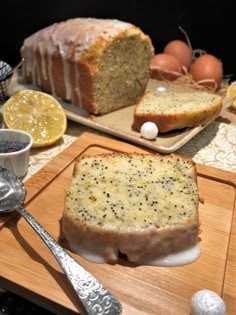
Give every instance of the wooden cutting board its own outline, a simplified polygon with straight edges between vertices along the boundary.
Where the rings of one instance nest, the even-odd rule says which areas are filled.
[[[201,227],[201,257],[191,265],[170,268],[147,266],[134,267],[127,263],[122,265],[94,264],[69,251],[73,257],[110,290],[122,303],[124,315],[143,315],[174,314],[189,315],[193,293],[201,289],[208,289],[214,291],[223,297],[227,307],[228,315],[236,313],[236,223],[235,212],[236,178],[234,173],[219,170],[201,165],[197,165],[200,194],[204,201],[199,208]],[[46,246],[25,220],[16,216],[1,218],[3,223],[0,227],[0,286],[16,293],[58,314],[85,314],[79,301],[56,261]],[[26,182],[27,196],[25,207],[57,241],[60,236],[60,220],[62,216],[65,191],[70,183],[75,160],[83,154],[90,155],[106,152],[116,151],[133,152],[145,152],[147,151],[126,143],[91,134],[85,133]]]

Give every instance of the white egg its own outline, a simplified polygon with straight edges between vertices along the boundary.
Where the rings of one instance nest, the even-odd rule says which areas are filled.
[[[224,302],[221,297],[214,292],[209,290],[201,290],[197,292],[192,296],[192,304],[191,315],[226,315],[226,307]]]
[[[141,127],[140,131],[143,138],[150,140],[151,140],[155,139],[158,134],[158,128],[155,123],[151,122],[145,122]]]

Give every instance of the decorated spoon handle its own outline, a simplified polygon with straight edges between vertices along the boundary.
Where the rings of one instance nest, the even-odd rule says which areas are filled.
[[[45,243],[53,254],[60,265],[77,294],[81,302],[89,315],[93,315],[97,314],[102,315],[116,315],[121,314],[122,308],[120,303],[108,290],[103,287],[104,286],[88,272],[77,262],[56,242],[40,224],[31,216],[31,214],[22,207],[18,207],[16,210],[21,214],[34,230],[35,230]]]

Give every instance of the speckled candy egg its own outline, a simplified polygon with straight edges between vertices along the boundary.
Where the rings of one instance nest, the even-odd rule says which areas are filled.
[[[201,290],[197,292],[192,296],[192,304],[191,315],[226,315],[226,307],[224,302],[219,295],[218,296],[215,292],[208,290]]]

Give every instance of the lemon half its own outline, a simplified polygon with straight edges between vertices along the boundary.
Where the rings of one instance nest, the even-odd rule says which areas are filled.
[[[236,81],[233,81],[228,87],[226,93],[226,98],[232,100],[232,102],[231,109],[236,110]]]
[[[3,120],[6,128],[19,129],[27,132],[31,134],[33,138],[33,147],[40,147],[52,145],[62,137],[66,130],[67,126],[67,118],[64,110],[60,103],[52,96],[43,92],[31,90],[21,90],[9,98],[4,105],[3,110]]]

